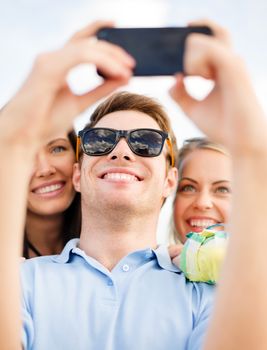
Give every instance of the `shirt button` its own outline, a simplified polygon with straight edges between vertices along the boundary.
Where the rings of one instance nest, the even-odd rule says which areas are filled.
[[[122,267],[122,269],[124,272],[128,272],[129,270],[129,265],[128,264],[124,264]]]
[[[108,280],[108,284],[107,282],[108,286],[113,286],[113,281],[112,280]]]

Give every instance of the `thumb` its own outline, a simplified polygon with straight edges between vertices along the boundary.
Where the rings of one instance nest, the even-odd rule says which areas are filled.
[[[186,115],[190,116],[191,115],[193,110],[197,105],[199,101],[190,96],[186,90],[184,83],[184,78],[182,74],[178,74],[174,77],[176,78],[175,84],[170,88],[169,93],[173,100],[179,105]]]
[[[180,261],[181,255],[180,254],[178,255],[174,258],[172,259],[172,263],[179,268],[180,268]]]
[[[181,252],[183,248],[183,245],[181,244],[177,244],[175,245],[171,245],[168,247],[168,251],[171,259],[173,259],[179,255],[180,255]]]

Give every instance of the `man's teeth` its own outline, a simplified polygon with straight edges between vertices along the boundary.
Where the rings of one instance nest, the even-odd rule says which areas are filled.
[[[61,184],[55,184],[53,185],[47,186],[40,188],[36,190],[35,189],[35,193],[39,194],[43,194],[55,191],[61,188],[62,188],[63,185]]]
[[[205,228],[215,224],[216,222],[214,220],[210,220],[204,219],[206,220],[198,219],[193,219],[191,220],[190,220],[189,224],[191,225],[189,226],[196,227],[200,227]]]
[[[108,173],[104,175],[104,179],[121,182],[131,182],[138,181],[137,177],[136,176],[124,173]]]

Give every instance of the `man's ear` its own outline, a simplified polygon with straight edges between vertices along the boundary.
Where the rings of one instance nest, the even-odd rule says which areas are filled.
[[[167,175],[165,180],[165,184],[163,192],[163,197],[166,198],[173,192],[174,192],[177,186],[178,182],[178,169],[175,167],[170,167],[167,172]]]
[[[80,192],[80,184],[81,172],[80,165],[79,163],[75,163],[73,166],[73,175],[72,179],[73,185],[76,191],[79,192]]]

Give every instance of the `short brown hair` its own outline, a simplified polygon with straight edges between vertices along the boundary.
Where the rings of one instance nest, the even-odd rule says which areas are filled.
[[[133,93],[125,92],[119,92],[112,95],[98,106],[91,116],[90,121],[85,127],[88,128],[94,127],[104,116],[113,112],[119,111],[134,110],[148,115],[154,119],[162,130],[168,133],[171,139],[173,150],[175,166],[177,163],[177,158],[178,152],[176,138],[173,131],[171,127],[170,121],[165,111],[161,105],[155,99],[142,95]]]

